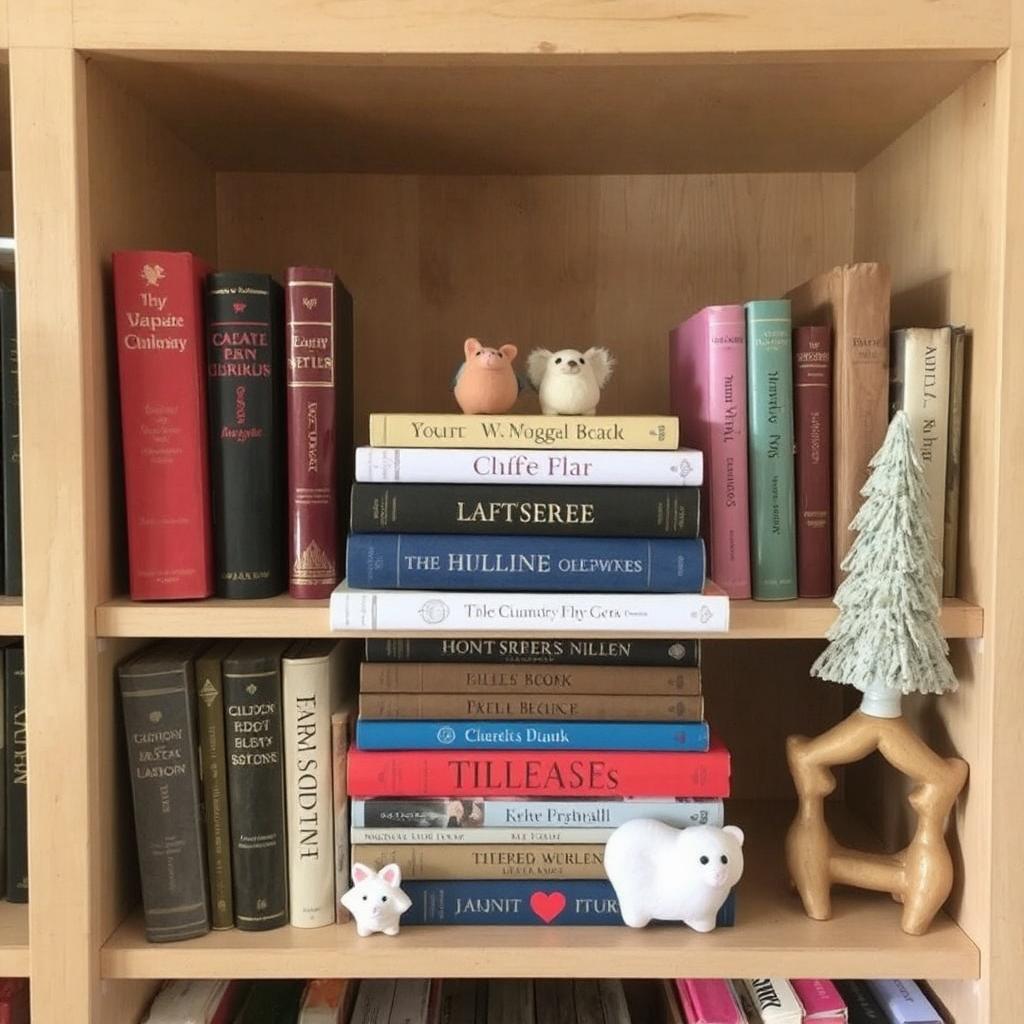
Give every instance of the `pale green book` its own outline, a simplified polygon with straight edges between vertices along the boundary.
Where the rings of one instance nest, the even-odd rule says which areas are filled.
[[[745,306],[747,321],[747,362],[751,581],[753,598],[763,600],[783,600],[797,597],[795,524],[794,445],[791,316],[789,300],[749,301]]]

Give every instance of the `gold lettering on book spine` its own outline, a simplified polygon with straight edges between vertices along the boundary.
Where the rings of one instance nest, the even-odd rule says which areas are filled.
[[[295,561],[292,570],[292,578],[299,582],[332,582],[335,577],[335,567],[333,562],[315,540],[303,550]]]

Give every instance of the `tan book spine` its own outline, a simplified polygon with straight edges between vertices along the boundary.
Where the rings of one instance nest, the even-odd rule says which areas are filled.
[[[833,403],[832,426],[833,450],[833,584],[838,585],[842,578],[841,563],[854,539],[848,528],[861,503],[860,491],[866,481],[869,461],[883,442],[888,423],[889,397],[889,342],[891,277],[888,267],[878,263],[857,263],[838,267],[814,278],[789,293],[794,327],[823,323],[833,328]]]
[[[359,711],[363,719],[445,719],[585,721],[685,721],[690,722],[703,721],[703,696],[681,696],[661,697],[646,695],[619,696],[583,695],[575,697],[525,696],[487,696],[448,694],[369,694],[360,694]]]
[[[701,694],[701,671],[696,668],[547,665],[509,665],[478,663],[441,663],[379,662],[362,664],[360,670],[360,689],[362,693],[490,694],[526,694],[534,696],[617,695],[663,695],[692,696]]]
[[[332,769],[332,789],[334,840],[335,920],[339,924],[344,924],[351,920],[351,915],[339,900],[351,885],[349,849],[349,805],[347,789],[347,762],[351,731],[351,708],[334,712],[331,717]]]
[[[370,414],[370,446],[375,447],[451,448],[496,448],[620,450],[673,450],[679,447],[678,418],[663,416],[475,416],[455,414],[387,414]]]
[[[533,879],[606,879],[603,864],[604,846],[587,844],[513,845],[480,844],[471,846],[353,844],[352,850],[353,861],[365,864],[376,870],[390,863],[398,864],[405,880],[451,880],[524,878]]]

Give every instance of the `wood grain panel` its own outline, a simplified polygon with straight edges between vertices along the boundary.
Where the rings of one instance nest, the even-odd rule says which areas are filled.
[[[141,49],[342,51],[356,53],[491,53],[496,54],[635,53],[889,49],[978,48],[991,52],[1003,48],[1009,41],[1009,15],[1005,4],[995,0],[862,0],[855,4],[828,4],[815,0],[791,0],[783,13],[772,0],[736,0],[718,6],[697,0],[614,0],[596,5],[588,0],[490,0],[429,0],[412,4],[398,0],[358,0],[354,2],[304,4],[298,17],[295,5],[281,0],[224,0],[212,5],[200,0],[169,0],[148,6],[131,0],[75,0],[75,46],[86,49]]]
[[[207,61],[107,56],[95,59],[220,171],[499,174],[606,174],[857,170],[954,89],[980,65],[977,59],[898,55],[882,59],[858,54],[844,59],[787,60],[785,55],[756,58],[687,59],[679,55],[623,60],[524,59],[511,63],[465,58],[360,59],[347,56],[268,55]]]
[[[667,330],[702,304],[776,295],[822,267],[848,259],[852,251],[852,175],[828,174],[602,177],[432,177],[321,175],[222,174],[218,176],[219,245],[223,264],[280,274],[287,263],[321,260],[335,266],[356,298],[356,435],[365,441],[368,412],[455,409],[448,387],[466,335],[517,343],[523,358],[533,347],[607,345],[621,360],[600,408],[609,412],[667,412]],[[520,407],[536,410],[536,397],[524,394]]]

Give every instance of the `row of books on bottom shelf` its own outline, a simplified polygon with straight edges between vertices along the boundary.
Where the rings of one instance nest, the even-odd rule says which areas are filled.
[[[186,980],[165,982],[141,1024],[635,1024],[810,1024],[814,1022],[845,1022],[849,1024],[943,1024],[943,1019],[921,987],[913,980],[880,980],[876,981],[764,978],[760,979],[679,979],[668,981],[621,981],[614,979],[460,979],[282,980],[250,982]],[[28,1018],[12,1018],[15,1024]]]

